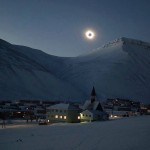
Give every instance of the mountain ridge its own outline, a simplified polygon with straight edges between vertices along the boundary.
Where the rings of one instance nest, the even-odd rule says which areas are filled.
[[[122,37],[118,38],[108,43],[101,47],[103,47],[104,48],[112,45],[117,43],[122,42],[122,44],[129,44],[143,46],[150,48],[150,43],[142,41],[142,40],[133,39],[131,38]]]
[[[150,44],[142,41],[123,37],[115,40],[107,44],[90,53],[77,57],[61,57],[50,55],[38,50],[23,46],[13,45],[5,41],[0,39],[0,96],[1,94],[0,100],[5,99],[37,99],[62,100],[83,101],[89,98],[90,93],[91,89],[94,85],[96,89],[98,98],[102,100],[109,98],[115,98],[134,99],[140,101],[148,102],[150,98],[149,89],[150,91],[150,73],[149,69],[150,65]]]

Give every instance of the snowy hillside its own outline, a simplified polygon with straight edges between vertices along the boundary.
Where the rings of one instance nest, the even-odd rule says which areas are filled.
[[[39,50],[32,49],[27,47],[19,46],[10,44],[0,39],[0,90],[1,100],[6,99],[53,99],[68,100],[68,99],[76,101],[83,101],[88,98],[93,85],[95,86],[99,99],[114,98],[122,98],[133,99],[145,102],[149,102],[150,96],[150,50],[150,44],[141,41],[124,38],[120,38],[116,40],[107,44],[102,47],[92,51],[88,54],[77,57],[67,58],[58,57],[47,54]]]
[[[0,148],[3,150],[149,150],[150,146],[149,138],[150,132],[150,127],[149,129],[150,121],[150,116],[142,116],[138,117],[134,117],[126,118],[110,121],[101,122],[85,123],[70,124],[64,123],[56,124],[45,126],[39,126],[35,125],[31,126],[30,125],[18,126],[6,126],[6,129],[0,129]]]
[[[74,85],[81,88],[83,92],[88,94],[90,91],[93,84],[96,88],[97,94],[100,99],[111,98],[117,98],[115,97],[122,98],[133,99],[148,102],[150,98],[150,69],[149,71],[150,65],[150,44],[135,40],[125,38],[121,38],[111,42],[104,46],[93,51],[86,55],[68,60],[67,64],[70,64],[66,67],[67,73],[61,78],[70,82]]]
[[[38,50],[34,50],[30,48],[12,45],[1,40],[0,43],[0,99],[3,100],[29,99],[33,99],[60,100],[65,100],[69,98],[71,96],[75,99],[82,96],[81,92],[76,90],[73,86],[64,81],[60,79],[56,76],[57,70],[61,69],[63,65],[63,58],[58,58],[54,56],[51,56],[43,52]]]

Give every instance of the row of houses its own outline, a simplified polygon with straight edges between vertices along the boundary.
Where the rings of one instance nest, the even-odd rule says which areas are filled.
[[[89,121],[108,120],[109,117],[124,117],[135,116],[145,114],[150,114],[150,107],[148,107],[142,106],[140,102],[137,102],[132,100],[115,98],[116,99],[107,99],[105,103],[104,102],[102,107],[102,104],[97,99],[95,89],[93,86],[90,99],[85,101],[84,105],[82,106],[71,104],[67,103],[69,104],[62,103],[51,106],[47,108],[47,114],[46,118],[47,122],[51,123],[56,122],[76,122]]]
[[[22,100],[14,102],[8,101],[6,101],[0,102],[0,118],[2,118],[3,114],[9,118],[17,118],[28,119],[26,120],[32,119],[30,120],[36,119],[37,121],[43,119],[48,123],[61,122],[68,122],[73,123],[78,122],[89,121],[108,120],[109,116],[131,116],[139,114],[144,114],[150,112],[150,107],[145,107],[144,105],[142,108],[140,103],[135,101],[116,98],[117,99],[107,99],[106,103],[101,104],[99,100],[97,98],[96,92],[94,86],[93,88],[90,97],[90,99],[85,101],[86,102],[82,105],[77,103],[64,102],[66,103],[59,101],[51,101],[29,100]]]
[[[60,103],[60,101],[40,100],[21,100],[13,101],[9,101],[3,100],[5,101],[0,101],[0,118],[5,115],[5,118],[10,119],[20,118],[21,119],[25,119],[34,118],[32,119],[46,118],[46,107]]]
[[[84,121],[106,120],[108,119],[108,115],[104,110],[102,107],[101,103],[97,99],[97,98],[94,86],[91,93],[91,96],[89,100],[85,101],[84,105],[81,105],[73,103],[66,103],[58,101],[49,101],[29,100],[21,100],[13,102],[9,101],[5,101],[0,103],[0,118],[4,117],[5,115],[5,118],[20,118],[25,119],[28,121],[29,119],[33,120],[34,119],[38,120],[46,119],[46,122],[52,123],[55,122],[72,122],[72,123]]]
[[[113,99],[107,99],[105,103],[104,102],[103,106],[106,112],[110,114],[112,117],[112,115],[117,116],[134,116],[143,114],[143,111],[142,104],[139,102],[132,100],[126,99],[122,99],[117,98]],[[146,110],[145,112],[144,114],[146,114]]]
[[[51,106],[47,108],[47,114],[46,119],[48,123],[59,122],[68,122],[72,123],[86,121],[91,121],[104,120],[108,120],[108,115],[103,109],[101,105],[100,101],[97,100],[96,95],[95,89],[94,86],[91,93],[91,96],[90,100],[85,101],[84,105],[82,106],[72,104],[68,103],[61,103],[54,105]]]

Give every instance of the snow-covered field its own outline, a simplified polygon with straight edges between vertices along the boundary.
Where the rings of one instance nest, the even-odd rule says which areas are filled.
[[[102,122],[84,123],[73,124],[61,123],[45,126],[40,126],[33,124],[31,124],[28,126],[24,124],[18,125],[10,125],[4,129],[0,129],[0,150],[150,150],[150,116],[141,116],[135,117],[125,118],[114,120]]]

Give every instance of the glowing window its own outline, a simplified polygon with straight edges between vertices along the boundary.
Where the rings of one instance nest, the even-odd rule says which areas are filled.
[[[64,115],[64,119],[67,119],[66,115],[65,117]]]
[[[58,118],[58,115],[55,115],[55,118]]]

